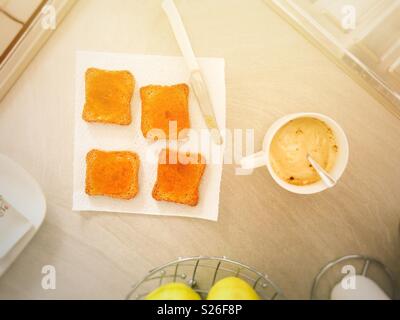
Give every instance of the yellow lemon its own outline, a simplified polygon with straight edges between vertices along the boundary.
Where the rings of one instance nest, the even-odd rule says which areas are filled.
[[[207,296],[207,300],[260,300],[260,298],[254,289],[245,281],[239,278],[235,277],[228,277],[219,281],[212,287]]]
[[[201,298],[198,293],[197,293],[187,285],[183,283],[168,283],[156,289],[146,296],[146,300],[201,300]]]

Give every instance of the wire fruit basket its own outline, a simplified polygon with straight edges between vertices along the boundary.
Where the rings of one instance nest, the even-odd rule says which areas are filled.
[[[162,285],[172,282],[178,282],[187,284],[194,290],[205,300],[209,291],[216,282],[227,277],[238,277],[248,282],[263,300],[281,300],[285,298],[281,290],[265,275],[248,266],[236,261],[231,260],[225,257],[212,257],[201,256],[197,257],[181,258],[177,260],[166,264],[150,271],[142,280],[135,284],[125,299],[132,300],[143,300],[151,292]]]
[[[356,273],[354,274],[365,276],[376,282],[391,299],[396,299],[397,289],[395,278],[393,274],[389,268],[381,262],[371,257],[360,255],[348,255],[330,262],[322,268],[314,279],[313,285],[311,291],[311,300],[323,300],[330,299],[333,287],[342,280],[344,276],[343,269],[344,266],[354,266]]]

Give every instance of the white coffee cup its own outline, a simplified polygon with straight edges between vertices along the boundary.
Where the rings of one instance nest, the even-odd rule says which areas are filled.
[[[263,151],[262,151],[241,159],[240,165],[244,169],[252,169],[263,166],[266,166],[273,179],[283,188],[294,193],[303,194],[311,194],[320,192],[328,188],[321,180],[309,185],[300,186],[290,184],[279,177],[272,168],[271,161],[269,156],[271,143],[275,135],[285,124],[294,119],[306,117],[315,118],[324,122],[331,128],[336,138],[336,142],[338,146],[338,154],[334,165],[329,174],[337,181],[341,177],[348,163],[349,149],[347,137],[341,127],[332,119],[324,115],[317,113],[297,113],[287,115],[274,122],[265,135],[263,145]]]

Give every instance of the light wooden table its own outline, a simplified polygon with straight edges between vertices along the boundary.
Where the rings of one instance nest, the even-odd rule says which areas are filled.
[[[221,195],[220,214],[218,223],[179,218],[110,213],[75,213],[71,212],[75,50],[80,49],[151,54],[181,55],[160,6],[160,1],[133,1],[85,0],[79,2],[0,105],[0,151],[17,161],[37,179],[43,188],[48,202],[47,217],[42,228],[11,268],[0,280],[0,298],[123,298],[132,284],[143,276],[149,269],[181,256],[204,255],[224,255],[241,261],[267,273],[284,291],[288,298],[308,298],[313,277],[325,263],[342,255],[360,253],[374,256],[389,265],[400,282],[400,243],[398,230],[400,215],[400,122],[396,119],[260,0],[176,0],[191,37],[197,55],[226,58],[227,103],[228,128],[254,128],[256,132],[256,148],[260,147],[265,132],[274,120],[286,114],[299,111],[314,111],[326,114],[337,120],[347,133],[350,144],[350,161],[344,176],[334,189],[310,197],[291,194],[277,186],[265,170],[259,169],[250,176],[235,176],[233,166],[224,166]],[[44,291],[41,286],[41,267],[50,264],[57,269],[57,290]]]

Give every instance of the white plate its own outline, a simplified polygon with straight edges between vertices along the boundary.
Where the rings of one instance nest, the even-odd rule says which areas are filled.
[[[33,237],[41,225],[45,217],[46,209],[46,203],[44,195],[40,187],[34,179],[21,167],[4,155],[0,154],[0,192],[9,203],[32,223],[33,228],[21,238],[5,257],[0,260],[0,277],[18,256]]]

